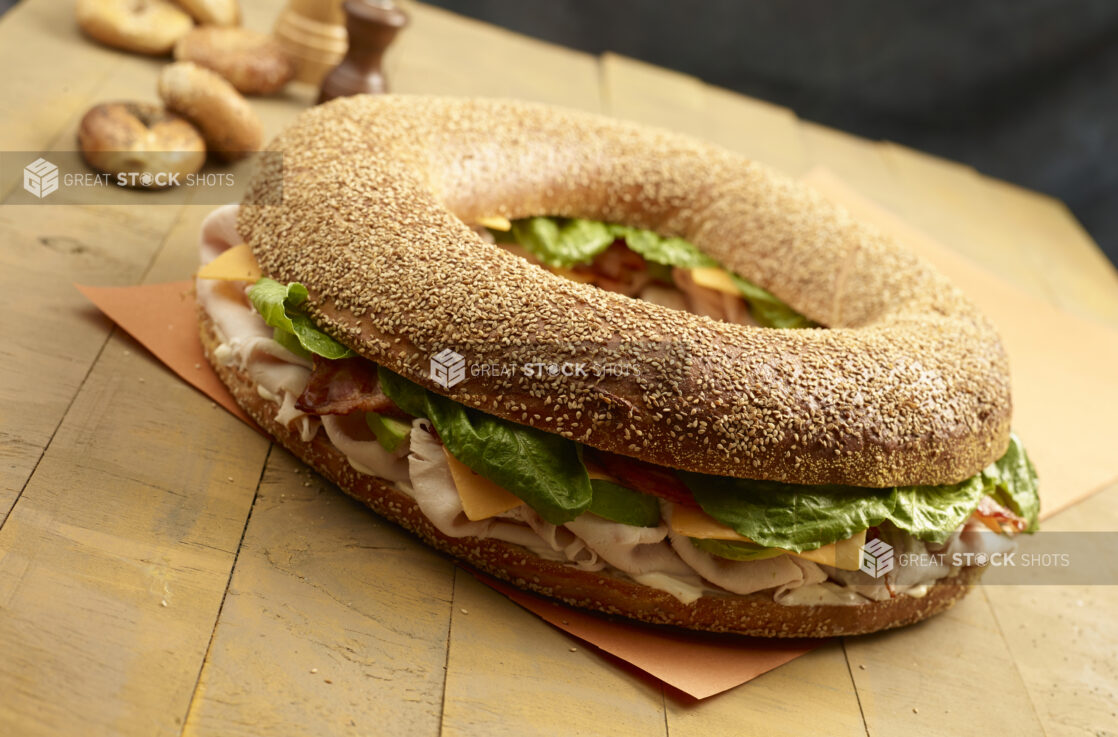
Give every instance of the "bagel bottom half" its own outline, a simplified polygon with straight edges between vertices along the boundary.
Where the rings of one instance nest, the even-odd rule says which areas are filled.
[[[521,546],[494,539],[452,538],[441,533],[424,516],[415,502],[388,482],[355,471],[341,452],[320,432],[308,443],[274,419],[275,405],[261,397],[248,375],[215,359],[214,352],[219,342],[212,319],[200,310],[201,341],[207,358],[241,407],[280,444],[348,494],[369,506],[374,512],[408,530],[433,547],[513,585],[582,608],[654,624],[763,637],[819,637],[867,633],[914,623],[947,609],[964,596],[984,569],[969,566],[948,578],[940,580],[921,598],[907,596],[859,605],[785,605],[774,602],[770,591],[745,595],[708,593],[691,604],[684,604],[671,595],[607,571],[589,572],[539,557]]]

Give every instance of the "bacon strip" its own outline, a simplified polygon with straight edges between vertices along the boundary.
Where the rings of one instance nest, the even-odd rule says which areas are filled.
[[[670,469],[628,457],[589,448],[585,448],[585,453],[588,460],[595,463],[623,485],[638,491],[656,496],[680,505],[699,508],[699,505],[685,485],[678,479]]]
[[[357,412],[373,412],[399,418],[408,418],[380,389],[376,365],[366,359],[357,357],[334,360],[325,360],[315,356],[313,369],[306,387],[295,403],[296,408],[303,412],[316,415],[345,415]]]
[[[984,496],[973,514],[981,522],[994,532],[1003,533],[1006,527],[1017,532],[1022,532],[1027,528],[1028,524],[1026,520],[1000,504],[989,496]]]

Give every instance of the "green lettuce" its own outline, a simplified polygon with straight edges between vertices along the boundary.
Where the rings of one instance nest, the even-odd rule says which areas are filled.
[[[749,305],[752,315],[762,326],[774,328],[802,328],[817,327],[818,324],[797,312],[768,291],[730,272],[731,279]]]
[[[531,252],[541,261],[553,267],[567,267],[591,262],[615,240],[613,229],[604,223],[581,219],[559,219],[547,217],[533,217],[512,222],[511,234],[515,241]]]
[[[1001,504],[1026,520],[1026,532],[1033,532],[1037,529],[1040,504],[1037,492],[1038,480],[1035,469],[1027,456],[1020,440],[1015,434],[1011,434],[1009,449],[1000,460],[981,472],[985,483],[995,490],[991,495]]]
[[[275,339],[290,350],[305,357],[313,353],[328,359],[338,359],[355,355],[353,351],[319,329],[301,307],[308,297],[306,286],[296,282],[285,285],[266,277],[258,280],[249,290],[248,295],[252,304],[268,325],[273,327]]]
[[[1009,506],[1027,519],[1030,531],[1036,529],[1036,514],[1039,509],[1036,476],[1015,435],[1005,455],[981,472],[961,482],[949,485],[896,487],[881,489],[833,485],[797,485],[778,482],[758,481],[683,472],[679,474],[705,512],[759,545],[800,552],[845,539],[862,530],[887,522],[921,540],[942,543],[970,516],[984,495],[1012,501]]]
[[[616,236],[621,237],[629,248],[649,261],[666,266],[684,268],[715,267],[719,265],[713,258],[709,257],[688,241],[677,237],[662,237],[652,231],[624,226],[611,226]]]
[[[588,511],[609,520],[633,526],[651,527],[658,526],[661,518],[658,498],[603,479],[591,479],[593,496]]]
[[[377,367],[381,389],[396,405],[409,414],[429,419],[447,450],[466,466],[520,498],[551,524],[560,525],[576,518],[590,507],[593,494],[591,484],[577,444],[560,436],[507,421],[465,406],[453,400],[425,389],[382,367]]]
[[[534,217],[513,221],[510,233],[513,240],[530,251],[542,262],[554,267],[566,267],[589,263],[616,239],[621,238],[629,248],[662,270],[677,267],[686,269],[722,266],[686,240],[676,237],[663,237],[649,230],[588,220],[545,217]],[[730,272],[731,278],[749,305],[753,316],[761,326],[777,328],[804,328],[818,325],[797,312],[766,290]],[[505,234],[495,234],[499,238]]]

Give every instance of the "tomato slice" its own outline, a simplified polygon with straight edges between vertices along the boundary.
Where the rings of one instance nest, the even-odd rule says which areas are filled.
[[[589,463],[594,463],[623,485],[638,491],[652,495],[680,505],[699,508],[699,505],[689,490],[675,475],[671,469],[624,456],[586,447],[585,454]]]

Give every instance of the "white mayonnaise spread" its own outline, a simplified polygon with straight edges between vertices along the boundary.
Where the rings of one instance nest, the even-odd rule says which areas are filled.
[[[472,521],[466,517],[443,450],[426,419],[415,419],[408,441],[392,454],[380,446],[361,415],[315,417],[297,410],[295,401],[307,385],[313,363],[288,351],[272,338],[273,332],[252,308],[243,283],[201,279],[196,282],[197,301],[214,322],[220,342],[214,353],[217,361],[246,373],[256,383],[260,396],[276,405],[276,421],[297,431],[302,441],[310,441],[320,428],[356,471],[388,480],[411,497],[439,532],[451,537],[493,538],[519,545],[546,559],[564,561],[586,572],[608,569],[625,574],[637,582],[668,593],[688,605],[710,590],[743,594],[772,590],[777,603],[789,605],[857,605],[902,594],[922,598],[934,581],[955,572],[950,566],[902,567],[869,586],[862,583],[865,575],[824,566],[788,555],[754,561],[734,561],[716,557],[696,548],[687,537],[671,532],[666,521],[653,528],[624,525],[587,513],[562,526],[551,525],[525,504],[486,520]],[[235,230],[238,205],[227,205],[209,214],[201,229],[201,257],[204,264],[242,241]],[[990,536],[976,534],[968,525],[942,546],[928,546],[903,534],[888,539],[897,552],[977,552],[990,545]],[[679,295],[648,294],[654,302],[674,302]],[[671,505],[663,504],[665,521],[669,519]]]

